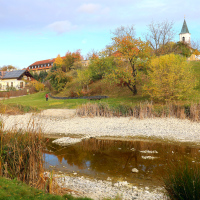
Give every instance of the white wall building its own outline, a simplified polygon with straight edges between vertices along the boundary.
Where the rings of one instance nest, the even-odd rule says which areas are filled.
[[[181,34],[180,32],[179,37],[180,42],[184,42],[190,44],[191,44],[191,34],[190,34],[185,20],[184,18],[184,22],[181,30]]]

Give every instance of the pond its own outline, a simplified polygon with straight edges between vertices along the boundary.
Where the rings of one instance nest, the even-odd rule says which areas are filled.
[[[126,181],[142,187],[142,185],[152,187],[162,186],[163,184],[162,178],[165,174],[165,170],[169,163],[177,164],[186,159],[194,163],[200,162],[200,147],[196,147],[191,145],[166,143],[151,141],[130,139],[126,141],[125,140],[103,139],[91,138],[89,139],[85,139],[78,143],[64,147],[52,143],[53,139],[50,139],[47,144],[45,152],[44,152],[46,164],[45,165],[46,169],[51,170],[60,171],[64,173],[67,172],[76,173],[81,176],[83,175],[92,177],[98,179],[118,181]],[[139,171],[136,173],[131,172],[135,167]]]

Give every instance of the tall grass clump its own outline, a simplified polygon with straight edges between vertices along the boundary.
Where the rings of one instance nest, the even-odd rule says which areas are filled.
[[[199,121],[200,119],[200,103],[193,103],[189,105],[184,105],[176,102],[172,102],[163,104],[155,104],[152,102],[145,101],[147,102],[141,102],[134,106],[126,105],[127,104],[109,105],[109,104],[105,102],[95,103],[90,103],[84,104],[78,107],[76,111],[77,115],[80,116],[86,116],[93,117],[97,116],[104,117],[112,117],[117,116],[140,118],[138,119],[157,117],[172,117],[182,119],[189,119],[193,121]]]
[[[4,132],[1,127],[0,132],[0,176],[15,179],[25,182],[25,183],[35,187],[41,188],[44,178],[43,176],[44,170],[43,149],[43,138],[41,133],[29,132],[12,131]]]
[[[34,112],[38,111],[38,109],[34,107],[21,105],[19,104],[4,104],[0,103],[0,113],[5,114],[21,114],[30,112]]]
[[[168,170],[167,177],[164,178],[164,186],[167,192],[167,194],[170,198],[172,200],[199,200],[200,196],[200,166],[196,164],[191,165],[191,163],[189,166],[188,162],[185,162],[180,165],[178,165],[170,167],[170,170]]]

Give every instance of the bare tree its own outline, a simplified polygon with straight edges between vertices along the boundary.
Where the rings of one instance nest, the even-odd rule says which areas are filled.
[[[195,39],[191,41],[191,46],[192,48],[197,50],[200,51],[200,40]]]
[[[153,49],[157,56],[159,53],[159,48],[165,45],[170,42],[172,42],[175,35],[175,30],[174,32],[173,27],[174,23],[173,22],[169,22],[166,20],[162,22],[156,22],[152,21],[148,26],[147,24],[148,30],[148,34],[147,32],[145,36],[146,40],[150,43],[150,45]]]
[[[10,71],[18,69],[17,68],[11,65],[4,65],[4,66],[0,68],[0,71]]]
[[[131,26],[121,26],[117,28],[112,32],[111,32],[114,36],[115,37],[122,38],[128,35],[129,35],[134,38],[135,36],[135,30],[134,25],[129,25]]]

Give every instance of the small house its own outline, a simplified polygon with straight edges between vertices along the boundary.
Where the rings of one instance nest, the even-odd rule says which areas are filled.
[[[19,90],[25,88],[29,81],[33,80],[33,77],[28,70],[16,70],[14,71],[0,71],[0,90],[3,91],[8,90],[12,88],[16,88],[14,89]]]

